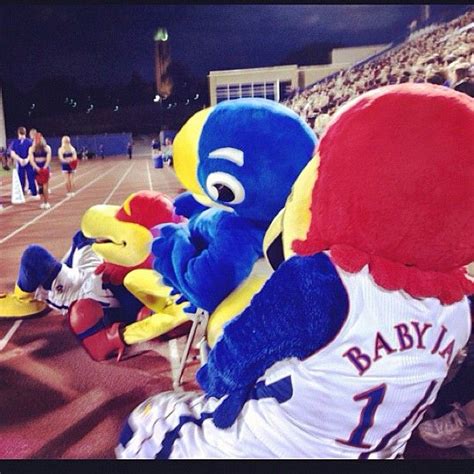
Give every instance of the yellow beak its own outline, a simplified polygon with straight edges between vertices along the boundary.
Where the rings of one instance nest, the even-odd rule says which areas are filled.
[[[194,114],[184,125],[180,130],[176,136],[173,145],[173,155],[174,169],[178,178],[181,183],[188,191],[201,196],[205,194],[200,185],[197,178],[197,171],[199,159],[198,156],[198,145],[203,126],[213,108],[208,108]]]
[[[138,265],[144,262],[149,255],[151,244],[153,237],[150,231],[144,227],[135,223],[120,221],[115,216],[120,207],[109,205],[97,205],[88,209],[82,218],[81,225],[81,229],[86,237],[96,239],[96,242],[92,245],[92,249],[106,261],[118,265],[130,267]]]

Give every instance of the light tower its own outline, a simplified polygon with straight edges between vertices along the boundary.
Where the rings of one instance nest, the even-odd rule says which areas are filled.
[[[0,146],[2,146],[6,147],[7,143],[6,134],[6,129],[5,120],[4,109],[3,105],[2,88],[0,84]]]
[[[422,5],[421,6],[421,18],[422,22],[425,22],[429,20],[431,13],[431,9],[429,4],[424,4]]]
[[[157,94],[162,98],[166,98],[171,94],[173,86],[172,79],[168,73],[168,69],[171,62],[168,35],[166,28],[160,26],[157,30],[154,36],[155,46],[155,71]]]

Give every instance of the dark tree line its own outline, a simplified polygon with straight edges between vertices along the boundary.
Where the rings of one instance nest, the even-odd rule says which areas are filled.
[[[21,124],[31,128],[43,122],[50,128],[43,133],[55,133],[67,122],[70,133],[84,133],[84,123],[89,123],[90,133],[139,130],[143,126],[143,132],[148,132],[148,128],[173,128],[178,126],[197,110],[209,104],[207,81],[193,78],[185,68],[178,64],[172,64],[171,69],[174,86],[172,95],[160,103],[153,102],[156,92],[155,83],[144,80],[138,72],[133,72],[129,82],[123,85],[83,86],[76,77],[66,76],[54,76],[39,80],[31,90],[22,91],[12,83],[3,81],[2,86],[7,132],[7,136],[13,136],[17,127]],[[128,124],[123,114],[124,110],[138,110],[134,115],[135,121]],[[141,108],[145,117],[143,124],[135,123]]]

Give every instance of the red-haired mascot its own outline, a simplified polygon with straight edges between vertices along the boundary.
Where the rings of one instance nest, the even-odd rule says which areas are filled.
[[[316,155],[297,179],[280,220],[281,233],[274,243],[282,248],[283,262],[272,261],[277,270],[242,313],[227,324],[196,378],[206,393],[164,393],[148,399],[130,415],[120,438],[117,455],[124,458],[395,458],[402,455],[407,442],[428,406],[433,402],[455,356],[467,342],[471,327],[467,295],[474,293],[474,282],[468,278],[465,267],[474,260],[474,100],[466,95],[435,85],[406,84],[381,88],[362,95],[338,111],[321,140]]]

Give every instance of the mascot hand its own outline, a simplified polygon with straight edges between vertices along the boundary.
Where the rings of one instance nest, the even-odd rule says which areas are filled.
[[[189,233],[188,229],[178,224],[167,224],[160,227],[160,236],[153,241],[152,248],[152,252],[155,258],[153,266],[156,271],[161,274],[165,282],[171,286],[177,291],[182,294],[182,289],[178,282],[177,272],[182,273],[185,269],[182,265],[183,261],[187,262],[190,258],[196,254],[196,250],[189,237]]]
[[[169,294],[169,296],[174,296],[180,294],[179,291],[174,288],[172,288]]]
[[[117,265],[108,262],[104,262],[96,268],[94,273],[97,275],[102,274],[102,278],[103,282],[117,286],[123,284],[124,277],[133,269],[129,267],[125,267]]]
[[[190,218],[199,213],[209,208],[200,203],[196,200],[191,192],[183,192],[175,198],[174,202],[175,212],[178,215]]]
[[[213,421],[216,427],[223,429],[230,427],[234,423],[248,398],[251,386],[249,386],[231,393],[218,407],[215,411],[213,417]]]
[[[178,305],[186,302],[189,304],[183,308],[184,313],[192,314],[196,313],[198,309],[195,305],[191,304],[188,299],[181,295],[179,291],[174,288],[172,288],[169,294],[169,296],[173,296],[180,295],[180,297],[174,302]],[[163,279],[163,281],[166,285],[166,279]]]
[[[183,307],[183,311],[188,314],[193,314],[197,313],[198,309],[196,306],[189,302],[185,297],[181,296],[176,302],[176,304],[187,303],[187,305]]]
[[[180,292],[176,284],[177,283],[176,276],[173,269],[172,258],[172,253],[174,246],[174,235],[180,226],[176,224],[166,224],[161,226],[158,226],[160,230],[160,236],[154,239],[152,243],[152,253],[155,258],[154,261],[153,266],[156,271],[161,274],[164,282],[175,289],[178,294]]]
[[[195,314],[198,310],[198,308],[194,305],[190,303],[189,304],[189,305],[185,307],[184,307],[183,311],[188,314]]]

